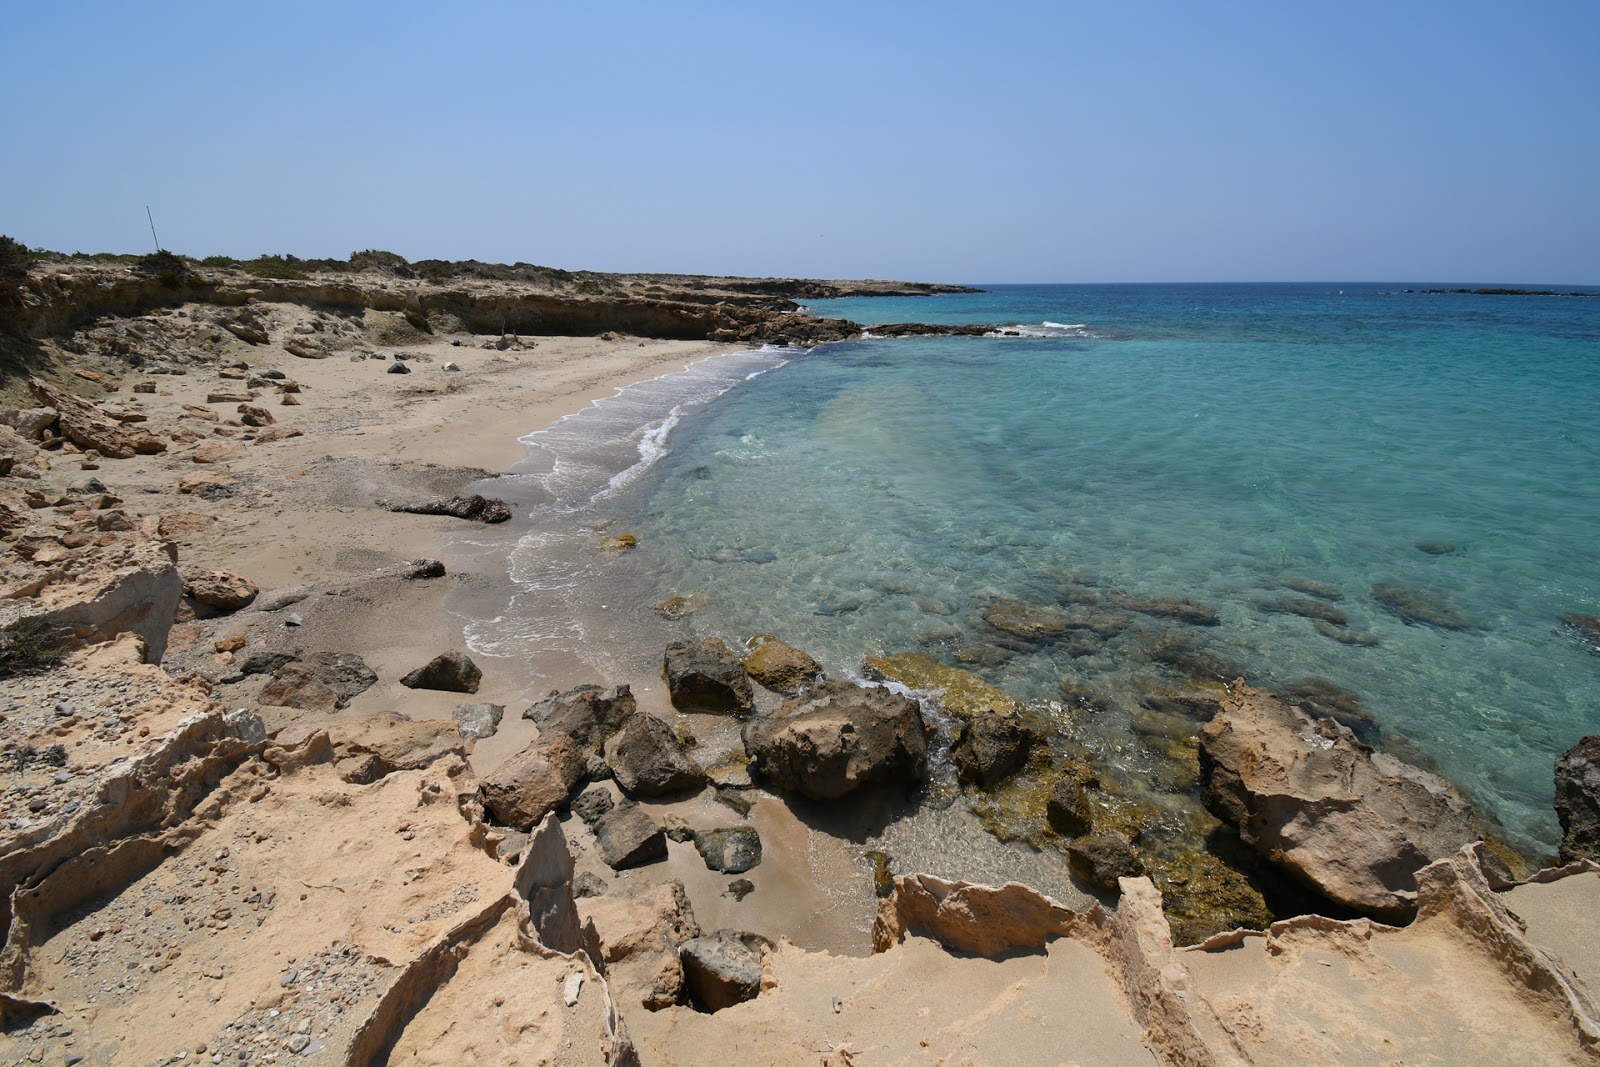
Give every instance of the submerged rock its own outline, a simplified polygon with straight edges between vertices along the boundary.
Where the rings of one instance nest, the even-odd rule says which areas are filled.
[[[1326,678],[1311,676],[1287,683],[1283,688],[1285,697],[1289,702],[1314,717],[1330,718],[1353,731],[1361,741],[1375,746],[1381,737],[1381,730],[1363,705],[1360,695]]]
[[[1575,613],[1563,614],[1560,620],[1563,627],[1586,644],[1591,652],[1600,655],[1600,616]]]
[[[1282,597],[1256,603],[1256,610],[1266,614],[1290,614],[1310,619],[1323,621],[1335,626],[1342,627],[1348,625],[1348,618],[1341,610],[1322,600],[1303,597]]]
[[[1451,594],[1443,590],[1408,583],[1380,582],[1372,585],[1372,595],[1381,606],[1407,623],[1423,623],[1447,630],[1464,630],[1476,628],[1478,624],[1456,601]]]
[[[1343,591],[1331,584],[1303,576],[1290,575],[1279,578],[1277,584],[1290,590],[1330,601],[1341,601],[1344,597]]]
[[[937,693],[942,706],[951,713],[966,717],[1012,714],[1021,707],[1020,702],[1002,690],[985,682],[971,672],[939,663],[921,654],[908,652],[887,656],[869,657],[865,662],[865,672],[869,678],[896,682],[909,688]]]
[[[1046,808],[1047,823],[1057,832],[1069,838],[1090,832],[1094,815],[1093,794],[1099,790],[1101,783],[1094,769],[1085,761],[1071,760],[1060,767],[1060,777],[1049,795]]]
[[[755,637],[750,643],[752,651],[743,659],[743,664],[750,677],[769,690],[791,696],[798,694],[802,689],[820,679],[822,675],[822,668],[812,656],[769,635]]]
[[[1343,625],[1337,625],[1321,620],[1313,620],[1313,628],[1317,633],[1345,645],[1357,647],[1369,647],[1377,644],[1378,640],[1376,636],[1366,632],[1353,630]]]
[[[1119,608],[1141,614],[1171,619],[1191,625],[1204,626],[1220,625],[1220,617],[1214,608],[1196,601],[1177,597],[1145,597],[1134,595],[1122,590],[1111,590],[1105,597],[1106,601]]]
[[[1218,714],[1200,730],[1200,763],[1209,807],[1224,821],[1236,827],[1242,840],[1291,876],[1339,904],[1387,922],[1406,922],[1416,913],[1417,870],[1482,837],[1467,800],[1443,779],[1371,749],[1332,719],[1314,720],[1263,690],[1244,688],[1223,702]]]
[[[1114,831],[1080,836],[1067,847],[1073,873],[1090,885],[1104,892],[1119,892],[1118,879],[1136,877],[1145,873],[1144,865],[1129,839],[1123,834]]]
[[[982,615],[987,624],[999,630],[1032,641],[1045,640],[1063,635],[1071,626],[1071,620],[1062,613],[1014,599],[1007,598],[996,600],[984,609]]]
[[[748,715],[754,706],[754,696],[749,676],[742,662],[724,642],[714,638],[695,642],[676,642],[666,647],[662,671],[673,706],[680,712]]]
[[[831,682],[789,701],[773,713],[750,720],[743,728],[743,740],[757,773],[778,789],[797,792],[814,800],[836,800],[867,784],[911,784],[927,778],[927,746],[919,703],[882,687],[865,687]]]
[[[1555,808],[1564,834],[1560,849],[1560,857],[1564,863],[1584,859],[1600,861],[1600,735],[1590,735],[1581,740],[1558,759],[1555,765]]]

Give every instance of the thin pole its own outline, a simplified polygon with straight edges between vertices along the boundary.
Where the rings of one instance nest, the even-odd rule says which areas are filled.
[[[155,245],[158,252],[162,250],[159,241],[153,221],[153,216],[147,204],[147,216]]]

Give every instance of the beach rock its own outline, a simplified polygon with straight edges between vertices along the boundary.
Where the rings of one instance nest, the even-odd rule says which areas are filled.
[[[597,784],[587,788],[571,802],[571,811],[575,814],[587,825],[592,827],[596,821],[616,806],[615,800],[609,789]]]
[[[911,689],[936,693],[945,710],[959,716],[970,717],[1011,714],[1021,707],[1020,702],[1002,690],[985,682],[972,672],[943,664],[917,653],[900,653],[895,655],[867,657],[863,670],[868,678],[896,682]]]
[[[335,769],[344,780],[357,784],[370,784],[396,772],[420,770],[448,756],[464,756],[463,740],[451,722],[437,720],[414,721],[392,711],[348,720],[342,723],[335,736]]]
[[[1051,828],[1064,836],[1073,837],[1088,833],[1092,827],[1094,808],[1092,797],[1100,790],[1100,781],[1094,769],[1085,761],[1070,760],[1059,769],[1060,777],[1048,797],[1046,807],[1046,819]]]
[[[504,706],[486,703],[467,703],[458,705],[453,714],[454,719],[463,738],[474,740],[492,737],[497,731],[504,714]]]
[[[413,689],[424,689],[471,694],[477,692],[483,673],[464,651],[451,650],[436,657],[427,664],[412,671],[400,679],[400,684]]]
[[[1222,702],[1217,715],[1200,729],[1200,768],[1209,808],[1237,829],[1242,840],[1295,879],[1337,903],[1388,923],[1405,923],[1416,913],[1416,871],[1481,837],[1467,800],[1443,779],[1362,744],[1351,731],[1331,719],[1313,719],[1265,691],[1242,686]]]
[[[232,612],[247,606],[254,601],[259,591],[255,584],[240,575],[226,571],[194,571],[185,576],[185,592],[198,603],[219,612]]]
[[[395,503],[379,500],[377,505],[391,512],[430,515],[443,515],[491,524],[507,521],[512,516],[509,507],[503,500],[474,494],[413,503]]]
[[[429,579],[445,576],[445,565],[439,560],[424,558],[420,558],[406,563],[402,572],[402,577],[408,580]]]
[[[1372,585],[1372,597],[1383,607],[1409,624],[1423,623],[1447,630],[1465,630],[1475,628],[1478,624],[1456,601],[1451,594],[1443,590],[1413,584],[1394,582],[1379,582]]]
[[[275,420],[269,410],[259,405],[253,404],[239,404],[236,410],[243,425],[250,427],[262,427],[274,424]]]
[[[410,369],[405,363],[396,358],[387,368],[386,373],[391,374],[407,374],[412,373]]]
[[[754,705],[754,697],[749,676],[742,662],[725,643],[714,638],[696,642],[676,642],[666,647],[662,671],[673,706],[680,712],[749,715]]]
[[[753,827],[747,825],[738,827],[696,831],[692,838],[695,847],[710,870],[721,873],[738,874],[746,872],[761,863],[762,847],[759,835]]]
[[[686,985],[694,1003],[707,1012],[713,1012],[756,998],[761,991],[763,949],[771,949],[771,941],[757,934],[723,929],[685,942],[679,949]]]
[[[200,464],[221,463],[242,458],[246,454],[243,446],[237,442],[226,440],[208,440],[196,445],[189,455],[193,463]]]
[[[625,802],[616,806],[598,818],[592,827],[604,861],[615,870],[629,869],[667,857],[667,840],[664,830],[649,817],[641,807],[631,802]]]
[[[801,697],[790,700],[773,713],[746,722],[741,734],[757,773],[777,788],[797,792],[814,800],[836,800],[867,784],[911,784],[927,778],[927,746],[919,703],[882,687],[864,687],[843,683],[826,683]]]
[[[313,671],[317,679],[334,690],[339,695],[341,708],[355,696],[377,683],[378,677],[357,653],[322,651],[302,659]]]
[[[561,807],[584,776],[585,760],[572,739],[558,732],[540,738],[483,779],[481,787],[485,810],[499,823],[528,832],[548,813]]]
[[[259,650],[249,654],[238,666],[239,672],[246,675],[265,674],[274,674],[285,665],[299,659],[299,652],[282,650]]]
[[[174,624],[184,584],[169,552],[172,547],[155,541],[138,541],[112,557],[88,567],[73,581],[52,582],[36,595],[30,613],[44,622],[67,631],[74,642],[87,645],[108,641],[124,633],[133,632],[145,642],[147,663],[159,663],[165,651],[170,630]]]
[[[977,716],[961,724],[950,753],[960,779],[988,790],[1024,766],[1035,749],[1047,741],[1042,731],[1014,714]]]
[[[1577,613],[1568,613],[1561,616],[1561,623],[1565,629],[1587,645],[1591,652],[1600,655],[1600,616],[1589,615]]]
[[[4,425],[12,429],[20,436],[29,441],[38,441],[44,436],[45,432],[55,426],[58,418],[57,412],[51,406],[25,409],[10,409],[0,410],[0,425]]]
[[[59,435],[83,449],[94,449],[106,458],[125,459],[138,454],[155,454],[165,450],[165,442],[149,434],[126,429],[119,420],[95,405],[51,386],[37,378],[30,378],[27,385],[41,404],[56,410]]]
[[[1322,620],[1332,625],[1342,627],[1348,625],[1348,617],[1341,611],[1325,601],[1307,597],[1280,597],[1268,601],[1256,602],[1256,610],[1266,614],[1290,614],[1314,620]]]
[[[1581,740],[1558,759],[1555,765],[1555,808],[1564,834],[1560,849],[1560,858],[1565,864],[1581,859],[1600,860],[1600,735],[1590,735]]]
[[[1085,882],[1099,890],[1114,893],[1119,891],[1118,879],[1137,877],[1145,873],[1144,865],[1129,839],[1120,832],[1112,831],[1078,837],[1069,844],[1068,853],[1072,871]]]
[[[554,690],[523,712],[522,717],[535,723],[541,732],[558,731],[566,733],[587,753],[598,754],[605,743],[635,712],[636,702],[627,684],[604,689],[588,683],[564,692]]]
[[[254,345],[268,344],[270,339],[268,334],[256,318],[241,316],[235,318],[222,320],[219,324],[232,335],[245,342]]]
[[[308,665],[293,662],[282,665],[256,697],[263,704],[319,711],[332,711],[341,706],[340,698],[332,688],[317,678],[314,670]]]
[[[653,715],[638,713],[632,715],[605,744],[605,758],[619,785],[630,795],[655,797],[700,788],[707,780],[703,771],[688,757],[670,725]]]
[[[1040,951],[1052,940],[1070,935],[1081,917],[1054,900],[1016,881],[999,887],[944,880],[924,873],[894,877],[883,890],[872,930],[873,951],[885,953],[909,934],[929,937],[954,950],[977,957],[999,959],[1018,950]]]
[[[752,679],[769,690],[791,696],[798,694],[800,690],[818,680],[822,674],[821,666],[810,655],[771,636],[760,636],[751,641],[752,652],[743,659],[744,668]]]

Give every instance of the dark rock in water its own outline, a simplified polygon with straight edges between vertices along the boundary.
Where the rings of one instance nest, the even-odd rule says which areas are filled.
[[[547,813],[563,806],[584,775],[585,762],[581,753],[567,735],[556,733],[539,739],[483,779],[481,789],[485,809],[498,823],[529,832]]]
[[[1563,614],[1560,620],[1563,627],[1588,645],[1591,652],[1600,655],[1600,616],[1575,613]]]
[[[1448,630],[1463,630],[1475,628],[1478,624],[1455,600],[1451,594],[1439,589],[1397,582],[1379,582],[1372,585],[1372,596],[1382,607],[1409,623],[1424,623]]]
[[[750,720],[743,728],[743,741],[758,774],[779,789],[793,791],[816,800],[836,800],[867,784],[909,784],[924,781],[927,771],[927,746],[919,703],[881,687],[862,687],[844,683],[825,683],[804,696],[790,700],[772,714]]]
[[[593,827],[596,821],[617,805],[609,789],[599,785],[592,785],[571,802],[571,809],[586,825]]]
[[[1206,626],[1220,625],[1220,617],[1215,609],[1195,601],[1183,598],[1171,597],[1152,598],[1137,596],[1119,589],[1110,591],[1105,597],[1108,602],[1121,609],[1151,616],[1168,618],[1191,625]]]
[[[456,706],[453,716],[463,739],[481,739],[493,736],[496,732],[504,714],[504,706],[485,703],[469,703]]]
[[[1344,597],[1343,592],[1335,586],[1318,580],[1300,576],[1291,575],[1279,578],[1277,584],[1293,591],[1331,601],[1341,601]]]
[[[983,618],[988,625],[1006,633],[1031,641],[1047,640],[1065,634],[1071,625],[1068,617],[1058,612],[1013,599],[1001,599],[995,601],[983,610]]]
[[[755,890],[755,885],[748,879],[740,878],[730,882],[724,895],[732,896],[736,902],[741,902],[747,896]]]
[[[894,878],[891,867],[891,856],[882,850],[870,850],[864,854],[872,866],[875,896],[881,899],[889,897],[894,889]]]
[[[1098,776],[1090,765],[1082,761],[1072,760],[1061,768],[1061,777],[1047,799],[1046,818],[1051,828],[1064,836],[1074,837],[1088,833],[1092,825],[1093,810],[1092,795],[1101,788]]]
[[[746,872],[761,863],[762,845],[756,829],[747,825],[739,827],[695,832],[693,836],[694,845],[709,869],[721,873],[737,874]]]
[[[952,653],[957,662],[971,666],[986,667],[995,667],[1005,662],[1015,654],[1011,651],[988,643],[970,643],[955,648]]]
[[[949,752],[960,779],[989,790],[1025,765],[1034,749],[1047,742],[1043,732],[1015,715],[990,714],[976,716],[963,722]]]
[[[655,797],[701,788],[707,780],[703,771],[685,753],[681,743],[670,725],[653,715],[636,713],[605,743],[605,757],[619,785],[630,795]]]
[[[1353,630],[1343,625],[1338,625],[1322,620],[1313,620],[1313,628],[1317,633],[1345,645],[1357,647],[1369,647],[1378,644],[1378,637],[1366,632]]]
[[[1600,861],[1600,735],[1590,735],[1581,740],[1558,759],[1555,765],[1555,807],[1564,834],[1560,849],[1560,858],[1564,862],[1586,859]]]
[[[1098,691],[1082,686],[1071,680],[1064,680],[1059,687],[1063,704],[1070,708],[1094,714],[1102,713],[1114,706],[1114,701]]]
[[[585,684],[564,692],[553,690],[522,713],[522,717],[537,724],[541,732],[558,731],[566,733],[583,749],[591,753],[598,753],[606,740],[634,714],[637,704],[627,684],[604,689],[596,685]]]
[[[1073,631],[1087,631],[1096,638],[1105,639],[1113,638],[1128,629],[1132,622],[1131,617],[1125,613],[1110,611],[1072,613],[1066,617],[1068,627]],[[1086,635],[1080,632],[1075,632],[1073,637],[1079,640],[1086,640]]]
[[[1268,614],[1290,614],[1342,627],[1348,625],[1348,618],[1342,611],[1323,601],[1310,598],[1283,597],[1268,601],[1257,602],[1255,606],[1258,611]]]
[[[1137,877],[1145,873],[1145,868],[1131,842],[1121,833],[1114,831],[1087,835],[1074,839],[1067,848],[1072,872],[1090,885],[1105,892],[1120,892],[1118,878]]]
[[[739,658],[721,640],[709,639],[697,642],[676,642],[667,647],[664,654],[663,673],[673,706],[682,712],[746,715],[753,709],[754,696],[747,670]]]
[[[592,828],[605,862],[616,871],[639,866],[665,858],[667,854],[667,840],[663,828],[655,823],[637,804],[626,802],[615,807],[600,817]]]
[[[1105,641],[1090,633],[1074,632],[1068,635],[1059,642],[1058,646],[1062,651],[1075,658],[1081,658],[1094,655],[1102,651],[1105,646]]]
[[[821,677],[822,669],[815,659],[806,653],[770,636],[762,636],[752,640],[750,654],[744,658],[743,664],[750,677],[767,689],[792,697]]]
[[[1219,681],[1229,681],[1246,675],[1243,667],[1232,661],[1195,647],[1182,634],[1170,633],[1158,637],[1147,646],[1148,653],[1153,660],[1176,667],[1191,677]]]
[[[1482,837],[1468,801],[1444,780],[1363,744],[1331,718],[1314,720],[1263,690],[1243,688],[1224,700],[1218,714],[1200,730],[1200,767],[1209,809],[1238,830],[1241,840],[1287,874],[1336,903],[1385,922],[1403,923],[1415,916],[1417,902],[1417,872],[1432,861],[1452,856],[1463,846]]]
[[[1315,718],[1330,718],[1348,728],[1364,743],[1376,746],[1381,741],[1381,730],[1363,705],[1360,695],[1324,677],[1310,676],[1286,684],[1283,688],[1287,701]]]
[[[761,990],[763,948],[771,948],[771,941],[756,934],[730,930],[719,930],[711,934],[691,939],[679,946],[678,952],[692,1001],[704,1011],[713,1012],[756,998]]]
[[[1434,540],[1418,540],[1413,546],[1422,553],[1434,556],[1452,555],[1459,551],[1458,547],[1451,543]]]
[[[412,671],[400,679],[400,684],[413,689],[425,689],[451,692],[476,693],[481,682],[482,672],[464,651],[451,650],[436,657],[427,664]]]

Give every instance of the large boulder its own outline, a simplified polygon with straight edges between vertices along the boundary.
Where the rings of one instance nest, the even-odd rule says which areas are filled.
[[[563,805],[584,776],[586,759],[571,739],[563,733],[555,732],[539,739],[484,778],[481,787],[485,809],[498,823],[528,832],[548,813]]]
[[[166,449],[166,442],[148,433],[128,429],[118,420],[95,405],[49,385],[37,378],[30,378],[29,387],[41,404],[54,409],[58,416],[58,426],[61,436],[84,449],[95,449],[105,458],[126,459],[138,454],[156,454]]]
[[[504,706],[490,703],[465,703],[457,706],[453,713],[453,717],[463,738],[475,740],[491,737],[496,733],[505,711]]]
[[[822,685],[806,695],[789,701],[772,714],[750,720],[743,728],[743,741],[757,773],[777,788],[792,791],[817,800],[836,800],[867,784],[907,784],[924,780],[927,773],[927,746],[919,703],[882,687],[865,687],[836,682]]]
[[[1035,749],[1045,743],[1046,739],[1042,731],[1015,715],[987,715],[977,717],[963,723],[951,750],[951,757],[960,779],[988,790],[1024,766]]]
[[[592,828],[604,861],[616,871],[643,865],[666,857],[668,851],[665,831],[639,806],[630,801],[615,806],[597,819]]]
[[[730,930],[719,930],[711,934],[688,940],[680,946],[679,953],[688,990],[695,1003],[709,1013],[755,998],[761,991],[763,950],[771,948],[771,942],[757,934]]]
[[[747,715],[753,709],[754,696],[749,676],[742,662],[725,643],[714,638],[696,642],[675,642],[665,649],[663,672],[673,706],[683,713],[700,712],[722,714]]]
[[[605,758],[619,785],[631,796],[660,796],[698,788],[706,783],[706,775],[688,756],[669,725],[657,717],[643,713],[634,715],[605,743]]]
[[[1417,872],[1432,861],[1447,858],[1482,836],[1466,799],[1445,780],[1362,744],[1349,729],[1328,718],[1314,719],[1263,690],[1240,686],[1199,731],[1201,776],[1211,810],[1238,829],[1241,839],[1281,869],[1334,902],[1385,922],[1404,923],[1416,915]]]
[[[467,693],[477,693],[483,673],[464,651],[452,650],[436,657],[427,664],[412,671],[400,679],[400,683],[408,688]]]
[[[1586,736],[1560,757],[1555,765],[1555,806],[1564,834],[1559,854],[1564,863],[1584,859],[1600,861],[1600,735]]]
[[[535,723],[542,733],[557,731],[565,733],[587,752],[598,754],[607,739],[635,713],[636,701],[626,684],[604,689],[595,685],[581,685],[565,692],[554,690],[523,712],[522,717]]]
[[[316,676],[315,670],[307,664],[290,662],[281,667],[261,690],[257,698],[262,704],[318,711],[334,711],[342,705],[338,693]]]

